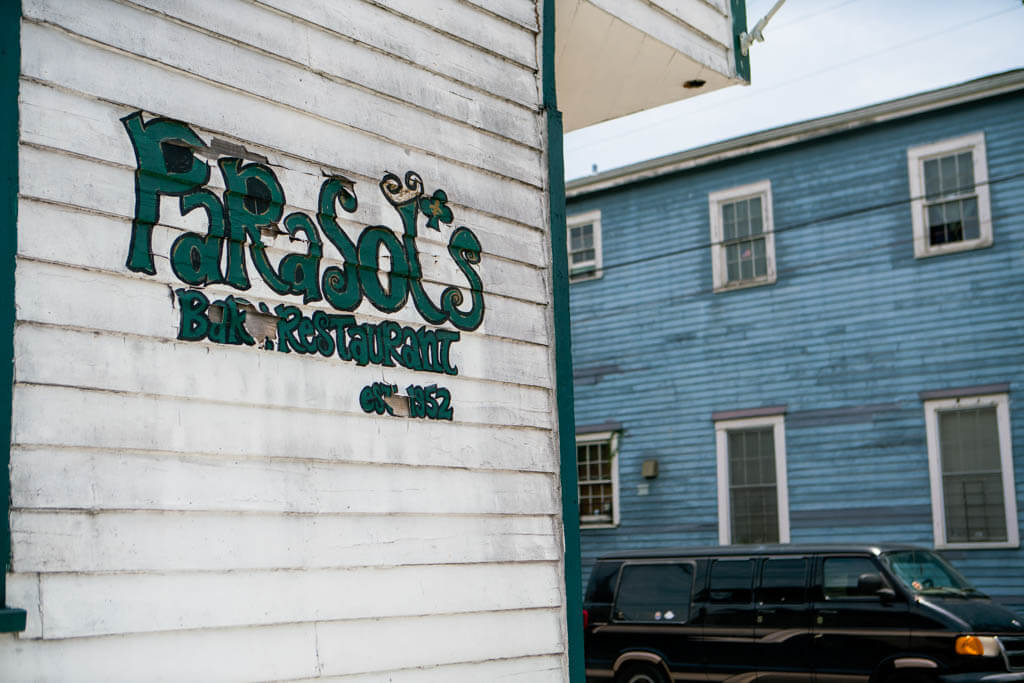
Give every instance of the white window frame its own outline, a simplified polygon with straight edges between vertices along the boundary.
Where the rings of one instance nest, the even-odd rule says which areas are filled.
[[[985,139],[983,131],[907,149],[907,155],[915,258],[923,258],[992,246],[993,241],[993,230],[991,214]],[[959,153],[971,151],[978,208],[979,238],[931,246],[927,223],[927,205],[924,178],[924,161]]]
[[[713,291],[717,292],[773,284],[777,281],[772,195],[770,179],[709,193],[709,209],[711,240],[711,255],[713,275]],[[728,271],[726,261],[726,250],[723,246],[724,233],[722,205],[743,199],[748,199],[760,195],[762,202],[762,221],[767,264],[767,272],[764,276],[735,282],[728,282]]]
[[[620,495],[618,456],[619,433],[613,431],[576,434],[577,459],[578,457],[578,447],[582,445],[600,443],[608,443],[610,452],[612,489],[612,522],[603,519],[589,520],[581,514],[580,519],[580,528],[593,529],[618,527],[620,522]],[[577,480],[577,495],[579,495],[580,482]]]
[[[788,476],[786,467],[785,430],[785,419],[783,414],[775,415],[715,421],[717,460],[719,535],[719,544],[724,545],[731,545],[731,520],[729,488],[728,432],[762,428],[768,426],[773,428],[775,458],[779,533],[779,543],[790,543],[790,527],[788,497]]]
[[[566,240],[569,275],[570,282],[576,282],[601,278],[603,274],[602,267],[601,210],[596,210],[573,215],[567,218]],[[571,238],[572,228],[592,224],[593,228],[593,236],[595,256],[593,263],[593,269],[573,274]]]
[[[1016,503],[1008,394],[988,394],[981,395],[928,400],[924,402],[935,548],[941,549],[1019,548],[1019,528]],[[944,410],[977,408],[975,407],[995,407],[996,411],[1007,535],[1007,541],[986,542],[950,543],[946,541],[946,524],[938,424],[938,414]]]

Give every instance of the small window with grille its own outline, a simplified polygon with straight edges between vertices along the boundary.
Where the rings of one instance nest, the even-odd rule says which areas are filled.
[[[919,258],[992,245],[992,227],[989,203],[988,176],[983,132],[931,144],[912,148],[907,151],[911,196],[915,256]]]
[[[771,190],[770,180],[711,193],[709,197],[713,282],[715,291],[774,283],[776,275]]]
[[[579,434],[576,439],[577,443],[578,490],[581,526],[600,526],[617,525],[619,520],[617,454],[617,432],[603,432],[592,434]]]
[[[576,281],[601,277],[601,218],[600,211],[592,211],[587,213],[570,216],[567,220],[567,228],[569,271],[570,282]]]
[[[991,547],[1016,547],[1019,543],[1009,424],[1008,397],[1004,394],[925,401],[925,411],[931,481],[933,518],[936,546],[946,548]]]

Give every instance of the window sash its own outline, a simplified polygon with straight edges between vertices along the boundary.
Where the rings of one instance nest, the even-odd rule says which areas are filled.
[[[993,231],[988,183],[988,173],[984,133],[977,132],[929,144],[908,148],[906,152],[908,165],[914,254],[916,259],[987,247],[993,243]]]
[[[584,524],[617,524],[618,505],[617,490],[618,486],[615,456],[615,434],[603,435],[597,438],[578,439],[576,451],[577,455],[577,484],[580,521]]]
[[[718,462],[719,540],[722,545],[746,543],[789,543],[788,487],[786,480],[784,416],[780,415],[769,416],[722,420],[715,422]]]
[[[713,286],[715,291],[726,289],[772,284],[776,279],[771,187],[769,179],[708,194],[711,235],[711,253]]]
[[[1002,548],[1019,546],[1019,537],[1008,397],[1005,393],[928,400],[924,401],[935,545],[939,548]]]
[[[567,222],[567,255],[570,280],[577,279],[586,279],[600,276],[601,266],[601,220],[599,211],[593,211],[568,217]]]

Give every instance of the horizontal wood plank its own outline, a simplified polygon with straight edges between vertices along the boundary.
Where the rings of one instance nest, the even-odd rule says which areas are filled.
[[[12,449],[12,504],[20,508],[114,510],[140,509],[267,512],[317,514],[503,514],[550,515],[558,511],[557,480],[549,473],[476,471],[453,468],[403,467],[278,459],[271,464],[262,458],[223,458],[47,449]],[[298,448],[287,455],[300,458],[307,454]]]
[[[7,681],[104,681],[130,683],[141,681],[221,681],[286,680],[315,677],[318,673],[316,625],[312,624],[295,624],[260,628],[204,629],[166,633],[135,634],[123,636],[54,640],[24,640],[7,633],[0,637],[0,679]]]
[[[558,654],[564,646],[563,626],[557,609],[540,610],[398,619],[334,622],[317,625],[322,673],[327,676],[381,671],[396,668],[426,667],[463,662],[516,658],[528,656]]]
[[[356,569],[172,574],[42,574],[41,591],[44,638],[63,638],[190,629],[201,623],[206,628],[423,616],[558,607],[560,580],[557,563],[521,563],[514,565],[489,564]]]
[[[345,568],[349,567],[556,561],[561,555],[561,540],[552,533],[554,521],[548,516],[504,515],[352,515],[155,511],[116,511],[34,510],[16,507],[12,512],[13,569],[18,577],[18,595],[34,595],[36,581],[27,572],[151,572]],[[9,602],[20,606],[38,603],[37,599],[15,601],[8,582]]]
[[[299,683],[391,683],[479,683],[483,681],[500,681],[504,683],[562,683],[565,679],[565,663],[563,658],[558,656],[536,656],[494,661],[438,666],[427,668],[416,668],[337,677],[331,676],[292,682]]]

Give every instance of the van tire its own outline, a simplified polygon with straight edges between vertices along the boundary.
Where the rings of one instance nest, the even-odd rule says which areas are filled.
[[[663,671],[653,665],[644,663],[636,663],[632,664],[628,664],[622,668],[615,678],[615,683],[668,683],[663,672]]]

